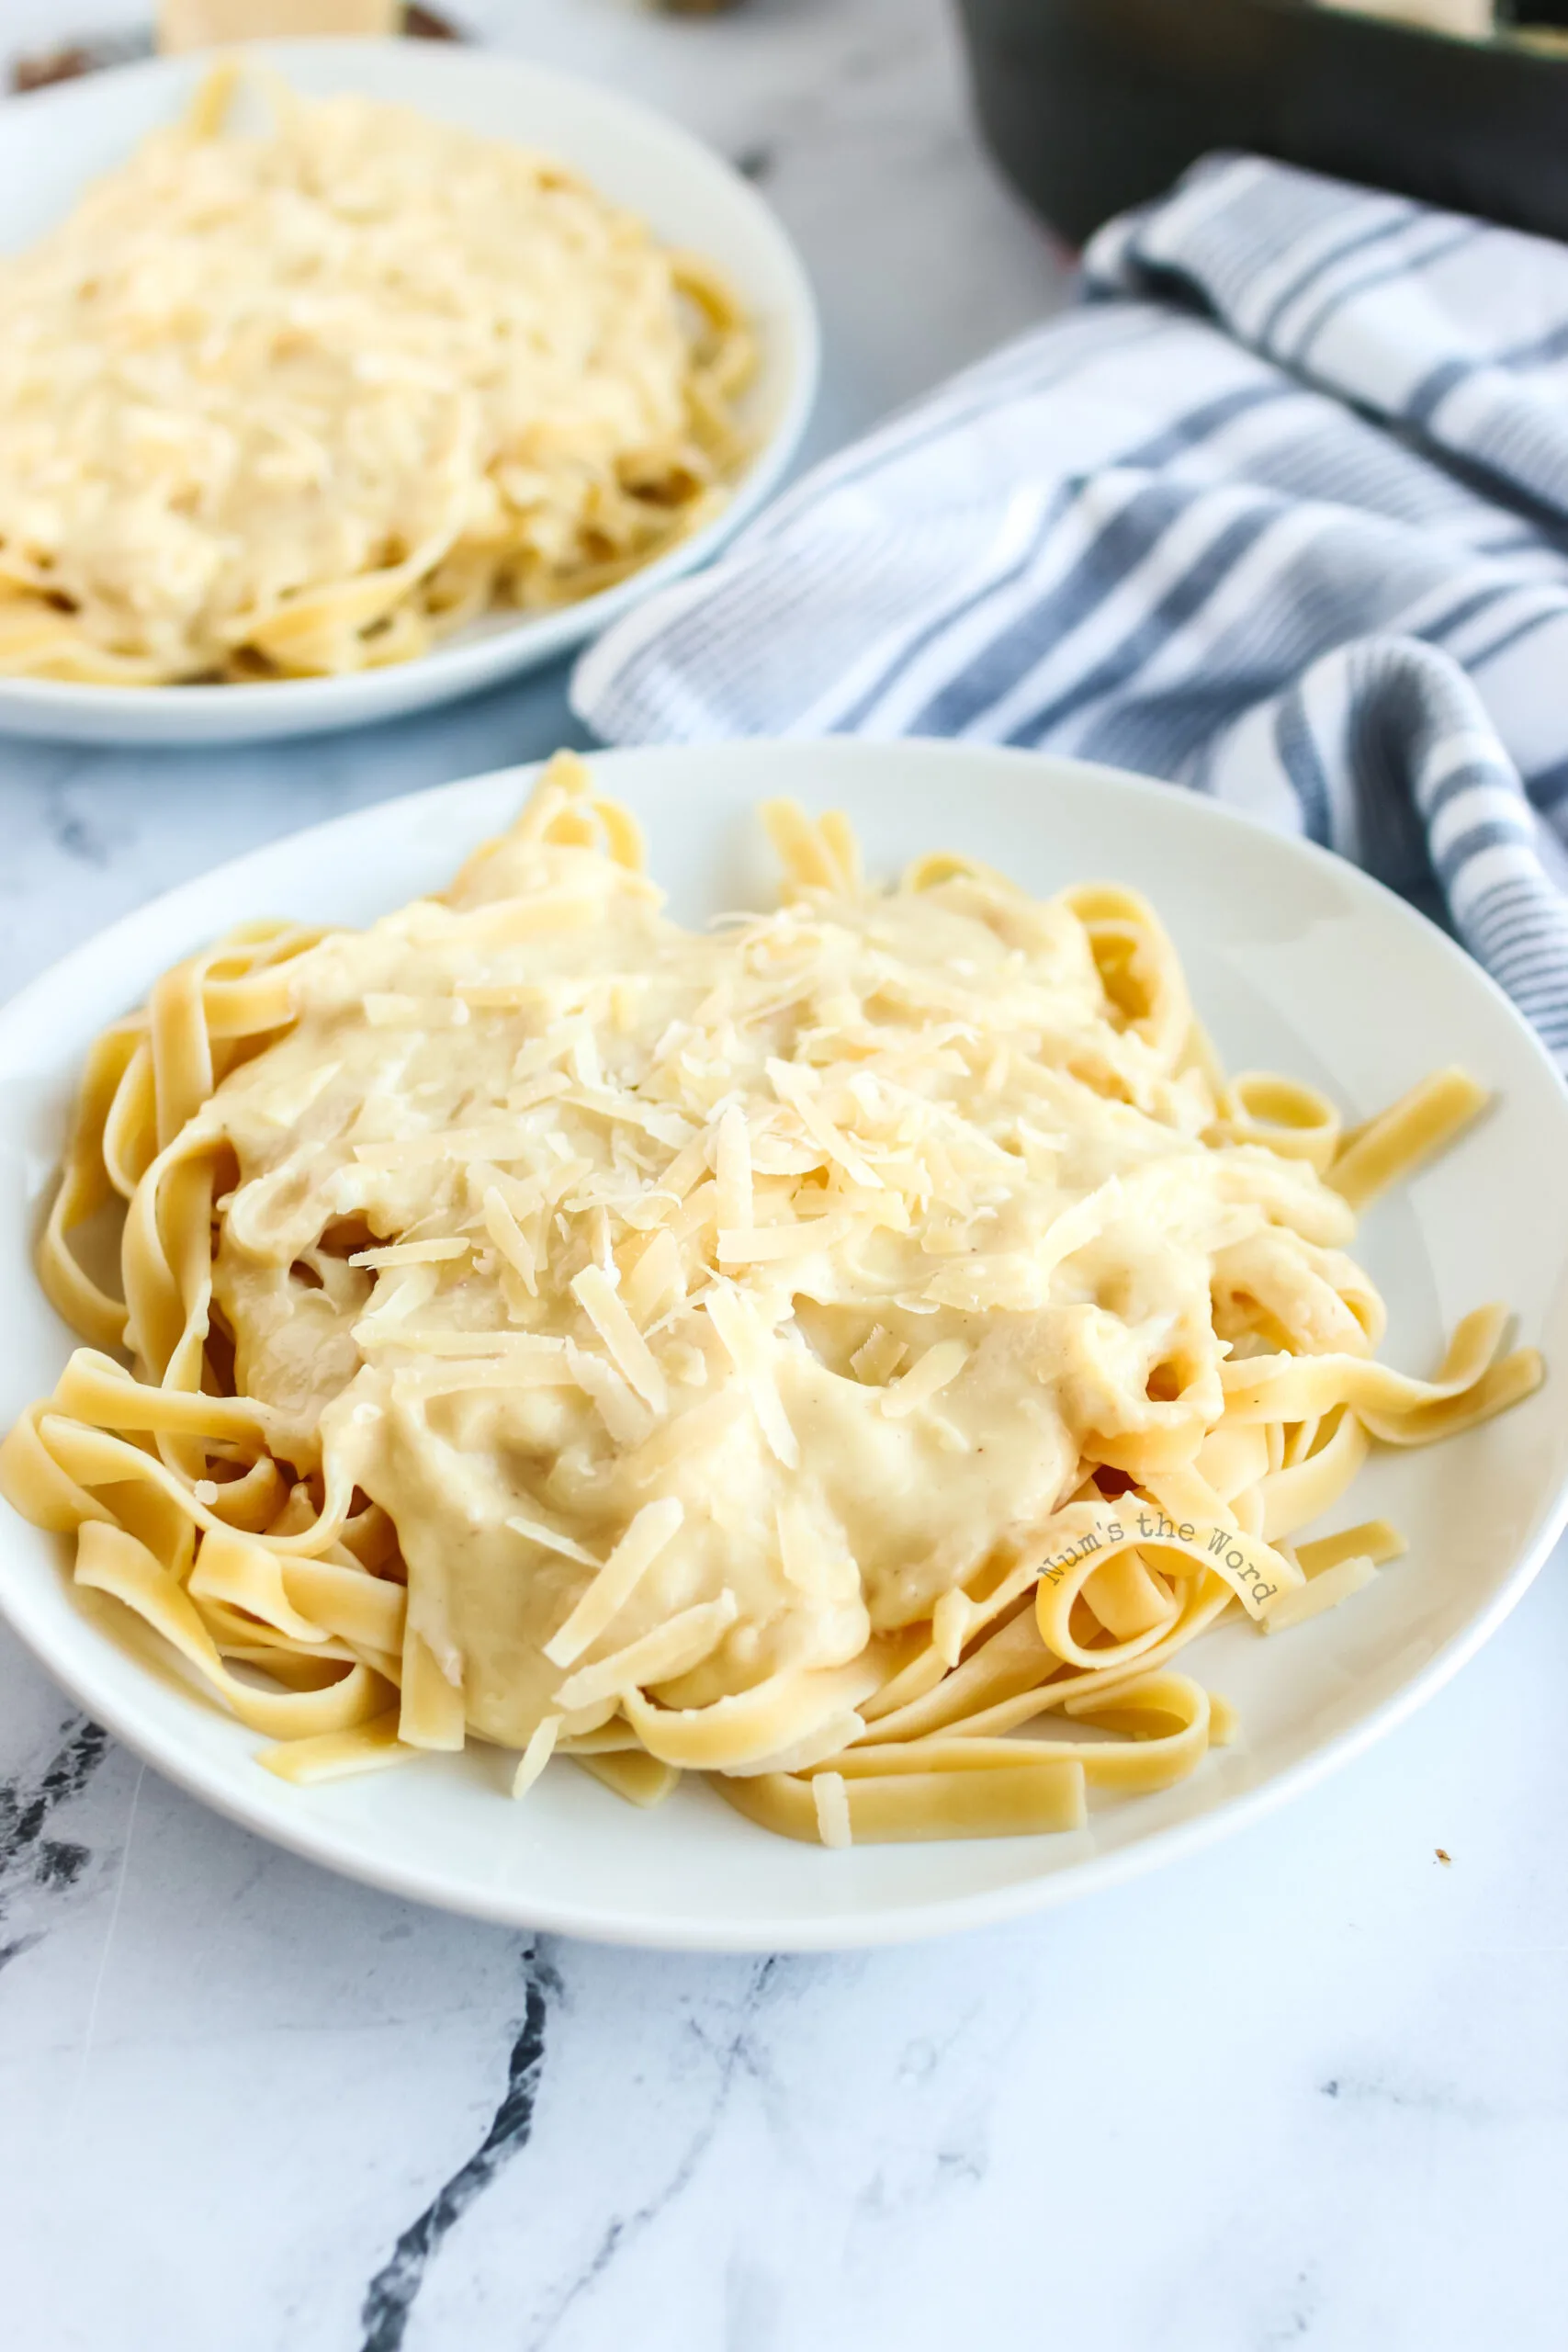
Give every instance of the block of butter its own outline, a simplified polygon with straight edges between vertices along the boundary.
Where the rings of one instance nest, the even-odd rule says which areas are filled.
[[[400,30],[404,11],[401,0],[160,0],[157,23],[158,46],[164,51],[180,51],[229,42],[301,36],[389,36]]]

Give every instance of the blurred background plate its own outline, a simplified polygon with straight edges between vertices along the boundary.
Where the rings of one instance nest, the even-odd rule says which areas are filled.
[[[359,92],[561,157],[604,194],[647,220],[663,243],[690,247],[725,272],[761,333],[760,374],[742,411],[758,446],[727,507],[715,522],[612,589],[546,615],[494,614],[419,660],[346,676],[252,684],[130,688],[0,677],[0,732],[123,745],[231,743],[346,728],[434,705],[536,667],[595,633],[657,585],[701,564],[779,483],[805,428],[818,385],[818,339],[814,298],[795,249],[772,211],[743,178],[700,141],[660,115],[597,84],[489,51],[421,42],[307,40],[250,45],[245,53],[308,93]],[[121,68],[0,104],[0,247],[14,251],[34,241],[69,209],[86,182],[118,164],[152,130],[180,114],[211,62],[196,54]]]

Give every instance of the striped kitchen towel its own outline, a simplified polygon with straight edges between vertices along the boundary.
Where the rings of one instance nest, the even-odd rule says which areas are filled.
[[[620,742],[821,733],[943,735],[1066,752],[1165,776],[1334,847],[1449,922],[1568,1063],[1568,248],[1249,157],[1216,157],[1198,166],[1167,199],[1103,229],[1087,252],[1079,306],[983,362],[800,481],[706,571],[656,594],[587,652],[575,673],[573,706],[602,739]]]

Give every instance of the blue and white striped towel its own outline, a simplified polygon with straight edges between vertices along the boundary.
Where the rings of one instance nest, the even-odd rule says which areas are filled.
[[[1330,845],[1449,922],[1568,1064],[1568,249],[1258,160],[1222,156],[1198,166],[1168,199],[1102,230],[1086,256],[1081,306],[980,364],[801,481],[707,571],[654,596],[582,658],[572,688],[577,712],[604,740],[642,742],[837,731],[948,735],[1069,752],[1166,776]]]

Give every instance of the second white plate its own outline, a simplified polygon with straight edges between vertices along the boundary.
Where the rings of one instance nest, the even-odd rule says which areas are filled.
[[[725,510],[711,525],[614,588],[546,616],[494,615],[417,661],[347,676],[254,684],[132,688],[0,677],[0,732],[105,744],[194,746],[285,737],[355,726],[438,704],[536,667],[597,633],[651,589],[703,563],[780,482],[811,413],[819,366],[814,297],[796,251],[769,208],[717,155],[670,120],[593,83],[492,52],[418,41],[308,40],[252,44],[245,53],[310,95],[358,92],[558,156],[649,224],[664,243],[690,248],[722,269],[758,325],[762,362],[745,413],[757,449]],[[0,251],[28,246],[68,211],[86,183],[122,162],[146,135],[182,113],[210,60],[158,60],[0,104]]]
[[[1077,878],[1115,877],[1147,890],[1171,928],[1202,1017],[1232,1067],[1271,1067],[1324,1085],[1357,1117],[1380,1106],[1433,1067],[1461,1061],[1496,1091],[1494,1108],[1464,1142],[1367,1218],[1356,1249],[1391,1308],[1387,1360],[1426,1373],[1458,1316],[1482,1301],[1507,1300],[1548,1360],[1547,1387],[1518,1408],[1445,1446],[1374,1459],[1332,1523],[1383,1512],[1407,1532],[1411,1553],[1341,1609],[1267,1642],[1238,1623],[1195,1645],[1192,1670],[1239,1708],[1242,1737],[1170,1791],[1096,1810],[1080,1835],[835,1852],[787,1843],[749,1825],[704,1785],[685,1784],[655,1814],[636,1813],[582,1773],[548,1772],[520,1807],[505,1797],[507,1759],[484,1748],[328,1787],[292,1789],[255,1765],[254,1736],[120,1647],[67,1580],[57,1544],[0,1508],[0,1612],[79,1702],[159,1770],[251,1828],[322,1863],[406,1894],[491,1918],[623,1942],[763,1951],[878,1943],[1016,1916],[1190,1850],[1347,1760],[1443,1683],[1513,1606],[1562,1525],[1568,1491],[1568,1229],[1560,1173],[1568,1161],[1568,1097],[1535,1038],[1477,967],[1420,916],[1348,865],[1171,788],[1060,760],[964,746],[832,741],[615,752],[594,765],[648,828],[653,867],[683,920],[768,901],[774,884],[754,804],[775,793],[848,810],[876,875],[938,846],[976,854],[1042,893]],[[359,923],[436,886],[521,804],[529,774],[514,771],[383,805],[255,853],[145,908],[69,957],[0,1014],[0,1426],[54,1383],[72,1341],[38,1291],[28,1254],[85,1046],[173,960],[239,921],[265,913]]]

